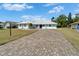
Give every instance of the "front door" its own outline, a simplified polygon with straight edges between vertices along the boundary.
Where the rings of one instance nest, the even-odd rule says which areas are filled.
[[[42,25],[40,25],[40,28],[42,28]]]

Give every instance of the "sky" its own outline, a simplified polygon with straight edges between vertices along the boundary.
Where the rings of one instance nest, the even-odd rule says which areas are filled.
[[[0,21],[17,21],[17,22],[21,21],[25,21],[38,20],[49,20],[52,18],[50,17],[55,17],[55,18],[62,14],[64,14],[68,16],[69,12],[71,12],[74,17],[74,14],[79,13],[79,4],[77,3],[0,3]]]

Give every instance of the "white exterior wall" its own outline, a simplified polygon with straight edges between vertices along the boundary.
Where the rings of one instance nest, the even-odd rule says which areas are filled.
[[[74,24],[70,26],[72,27],[70,28],[76,29],[78,24]]]
[[[23,29],[24,30],[29,29],[29,26],[27,25],[25,26],[21,25],[23,26],[18,25],[18,29]]]
[[[41,27],[43,28],[40,28],[40,25],[40,24],[36,24],[32,25],[36,28],[35,29],[57,29],[57,24],[51,24],[51,26],[48,25],[50,24],[42,24],[41,25],[45,25]],[[38,25],[37,27],[35,26]]]
[[[42,27],[42,29],[57,29],[57,27]]]
[[[4,27],[6,30],[8,26],[9,28],[10,26],[10,24],[8,22]]]
[[[57,29],[57,27],[55,23],[54,25],[56,26],[43,26],[42,29]],[[52,23],[52,25],[53,25],[53,24]]]
[[[57,29],[57,24],[38,24],[32,24],[32,28],[30,28],[28,24],[24,25],[25,24],[19,24],[18,27],[18,29],[22,29],[26,30],[27,29]],[[41,25],[43,26],[40,28]]]

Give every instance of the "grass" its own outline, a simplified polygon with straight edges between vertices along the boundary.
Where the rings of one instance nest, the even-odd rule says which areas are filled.
[[[24,30],[12,29],[12,36],[10,36],[10,34],[9,29],[4,30],[6,29],[1,29],[0,32],[0,45],[2,45],[10,41],[20,38],[24,36],[26,36],[33,33],[37,31],[38,30]]]
[[[63,33],[67,40],[78,50],[79,53],[79,32],[76,31],[78,30],[67,28],[63,28],[60,30],[59,31]]]

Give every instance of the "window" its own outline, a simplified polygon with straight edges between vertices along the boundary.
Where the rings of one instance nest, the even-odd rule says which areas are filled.
[[[49,24],[49,27],[51,27],[51,24]]]
[[[51,25],[54,27],[57,25],[53,24]]]
[[[49,26],[47,23],[46,26]]]
[[[44,24],[41,26],[46,26]]]
[[[38,27],[38,25],[35,26]]]
[[[26,26],[26,24],[23,25]]]
[[[20,25],[21,27],[21,24]]]

